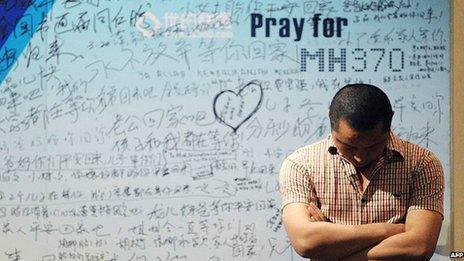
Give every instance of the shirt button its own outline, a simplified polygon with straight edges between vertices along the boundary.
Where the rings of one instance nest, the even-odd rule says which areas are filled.
[[[367,199],[363,198],[362,200],[361,198],[361,203],[365,204],[366,202],[367,204]]]

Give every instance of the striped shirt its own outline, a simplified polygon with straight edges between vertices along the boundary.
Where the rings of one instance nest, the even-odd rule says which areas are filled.
[[[442,167],[437,157],[429,151],[417,145],[401,139],[390,133],[387,143],[385,152],[375,166],[370,182],[364,192],[360,189],[361,185],[353,165],[338,153],[331,135],[326,139],[298,149],[284,160],[280,173],[280,191],[282,198],[282,210],[288,203],[307,203],[314,202],[326,217],[334,223],[356,225],[370,223],[386,222],[391,223],[404,223],[407,211],[415,209],[424,209],[438,212],[443,216],[444,175]]]

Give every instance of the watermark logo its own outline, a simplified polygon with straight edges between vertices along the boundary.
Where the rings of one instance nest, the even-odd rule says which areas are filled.
[[[456,259],[460,259],[464,258],[464,252],[458,251],[454,251],[450,252],[450,258]]]
[[[155,15],[149,12],[144,12],[137,20],[135,25],[139,32],[141,32],[144,37],[153,37],[161,28],[161,23]]]
[[[183,38],[229,38],[233,37],[231,17],[230,13],[225,12],[213,13],[203,12],[195,13],[191,12],[183,13],[165,13],[162,19],[160,19],[151,12],[146,12],[137,19],[135,26],[138,31],[145,37],[160,37]]]

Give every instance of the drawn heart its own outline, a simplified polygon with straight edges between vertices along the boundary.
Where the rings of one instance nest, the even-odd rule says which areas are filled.
[[[217,94],[214,99],[213,106],[214,115],[219,122],[231,128],[235,133],[239,127],[253,116],[260,108],[263,98],[263,90],[258,81],[252,81],[238,89],[238,93],[231,90],[224,90]]]

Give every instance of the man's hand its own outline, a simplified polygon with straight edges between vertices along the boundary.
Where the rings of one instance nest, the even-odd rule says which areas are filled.
[[[307,208],[310,221],[313,222],[331,222],[328,218],[324,216],[324,215],[321,211],[315,204],[311,202]]]

